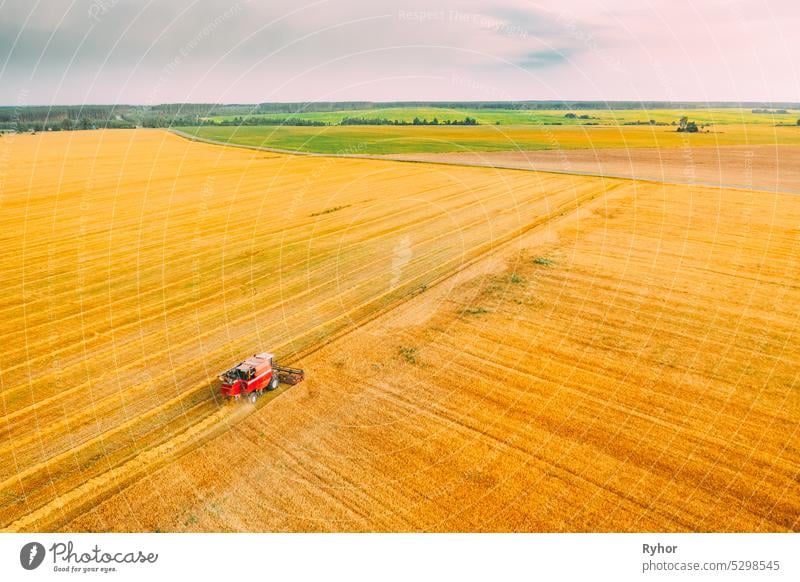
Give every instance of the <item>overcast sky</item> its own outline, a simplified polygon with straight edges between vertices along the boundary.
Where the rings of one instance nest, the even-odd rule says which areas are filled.
[[[110,103],[317,101],[362,100],[716,100],[800,101],[800,41],[800,10],[796,0],[441,0],[261,0],[0,0],[0,103],[7,105]]]

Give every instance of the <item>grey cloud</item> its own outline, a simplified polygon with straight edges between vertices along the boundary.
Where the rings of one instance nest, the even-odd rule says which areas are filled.
[[[563,50],[541,50],[528,53],[521,58],[515,61],[517,65],[527,69],[532,69],[552,66],[561,64],[570,59],[569,50]]]

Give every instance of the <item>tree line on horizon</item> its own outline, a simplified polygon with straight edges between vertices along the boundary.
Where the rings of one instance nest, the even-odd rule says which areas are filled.
[[[188,113],[179,105],[164,105],[159,107],[123,106],[92,106],[88,107],[68,106],[51,107],[43,106],[19,107],[0,107],[0,132],[60,131],[102,129],[165,128],[180,126],[308,126],[313,127],[339,125],[478,125],[478,121],[470,116],[457,120],[443,120],[414,117],[411,121],[381,117],[344,117],[338,122],[328,122],[292,116],[284,117],[263,117],[251,115],[241,115],[228,119],[209,119],[208,114],[218,115],[211,105],[196,105]]]
[[[257,105],[217,104],[163,104],[155,106],[129,105],[39,106],[0,106],[0,132],[13,132],[132,128],[138,127],[165,128],[176,126],[231,125],[252,126],[399,125],[479,125],[478,120],[467,115],[461,120],[415,118],[410,121],[383,117],[345,116],[338,122],[327,122],[298,117],[296,113],[325,110],[327,106],[339,105],[334,111],[346,111],[348,106],[369,108],[379,106],[384,109],[388,106],[433,106],[453,108],[464,106],[480,109],[503,108],[512,109],[510,102],[401,102],[391,103],[347,102],[320,104],[261,104]],[[602,102],[567,103],[545,102],[532,102],[530,107],[589,109]],[[259,117],[258,113],[274,113],[280,109],[289,115],[285,117]],[[679,125],[678,131],[695,132],[697,127],[687,120],[686,125]],[[585,119],[592,119],[589,115],[577,115],[571,112],[564,117],[576,116]],[[788,109],[772,109],[770,113],[789,113]],[[219,120],[210,117],[232,115],[236,117]],[[638,105],[666,105],[657,101]],[[752,111],[767,111],[767,108],[752,107]],[[630,106],[634,102],[617,102],[618,105]]]

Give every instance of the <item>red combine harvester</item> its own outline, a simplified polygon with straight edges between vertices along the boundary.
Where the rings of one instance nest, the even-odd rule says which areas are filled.
[[[292,368],[277,365],[274,360],[274,355],[269,353],[260,353],[248,358],[219,376],[221,383],[222,396],[237,399],[244,396],[254,404],[260,395],[265,391],[275,390],[282,383],[293,385],[301,382],[304,378],[304,370]]]

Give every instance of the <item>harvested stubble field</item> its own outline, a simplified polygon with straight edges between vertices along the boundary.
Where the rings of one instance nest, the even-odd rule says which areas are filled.
[[[3,352],[1,358],[4,417],[0,520],[10,530],[448,530],[575,531],[681,530],[749,531],[798,529],[800,486],[797,307],[800,303],[800,207],[791,195],[466,167],[282,156],[190,143],[158,130],[17,137],[6,148],[3,193]],[[279,355],[302,351],[308,380],[257,406],[221,406],[215,399],[215,373],[253,348],[274,347]]]
[[[182,451],[229,427],[250,410],[219,405],[216,374],[252,351],[268,349],[287,357],[327,341],[337,332],[362,322],[527,228],[601,194],[584,180],[524,172],[499,173],[478,169],[285,156],[193,143],[164,131],[117,131],[12,136],[3,137],[2,261],[1,379],[2,425],[0,491],[0,525],[13,531],[55,528]]]
[[[131,486],[65,526],[69,530],[190,530],[675,531],[780,531],[800,528],[798,349],[800,210],[793,196],[684,186],[606,182],[604,196],[520,236],[501,249],[304,359],[310,377],[227,432]]]

